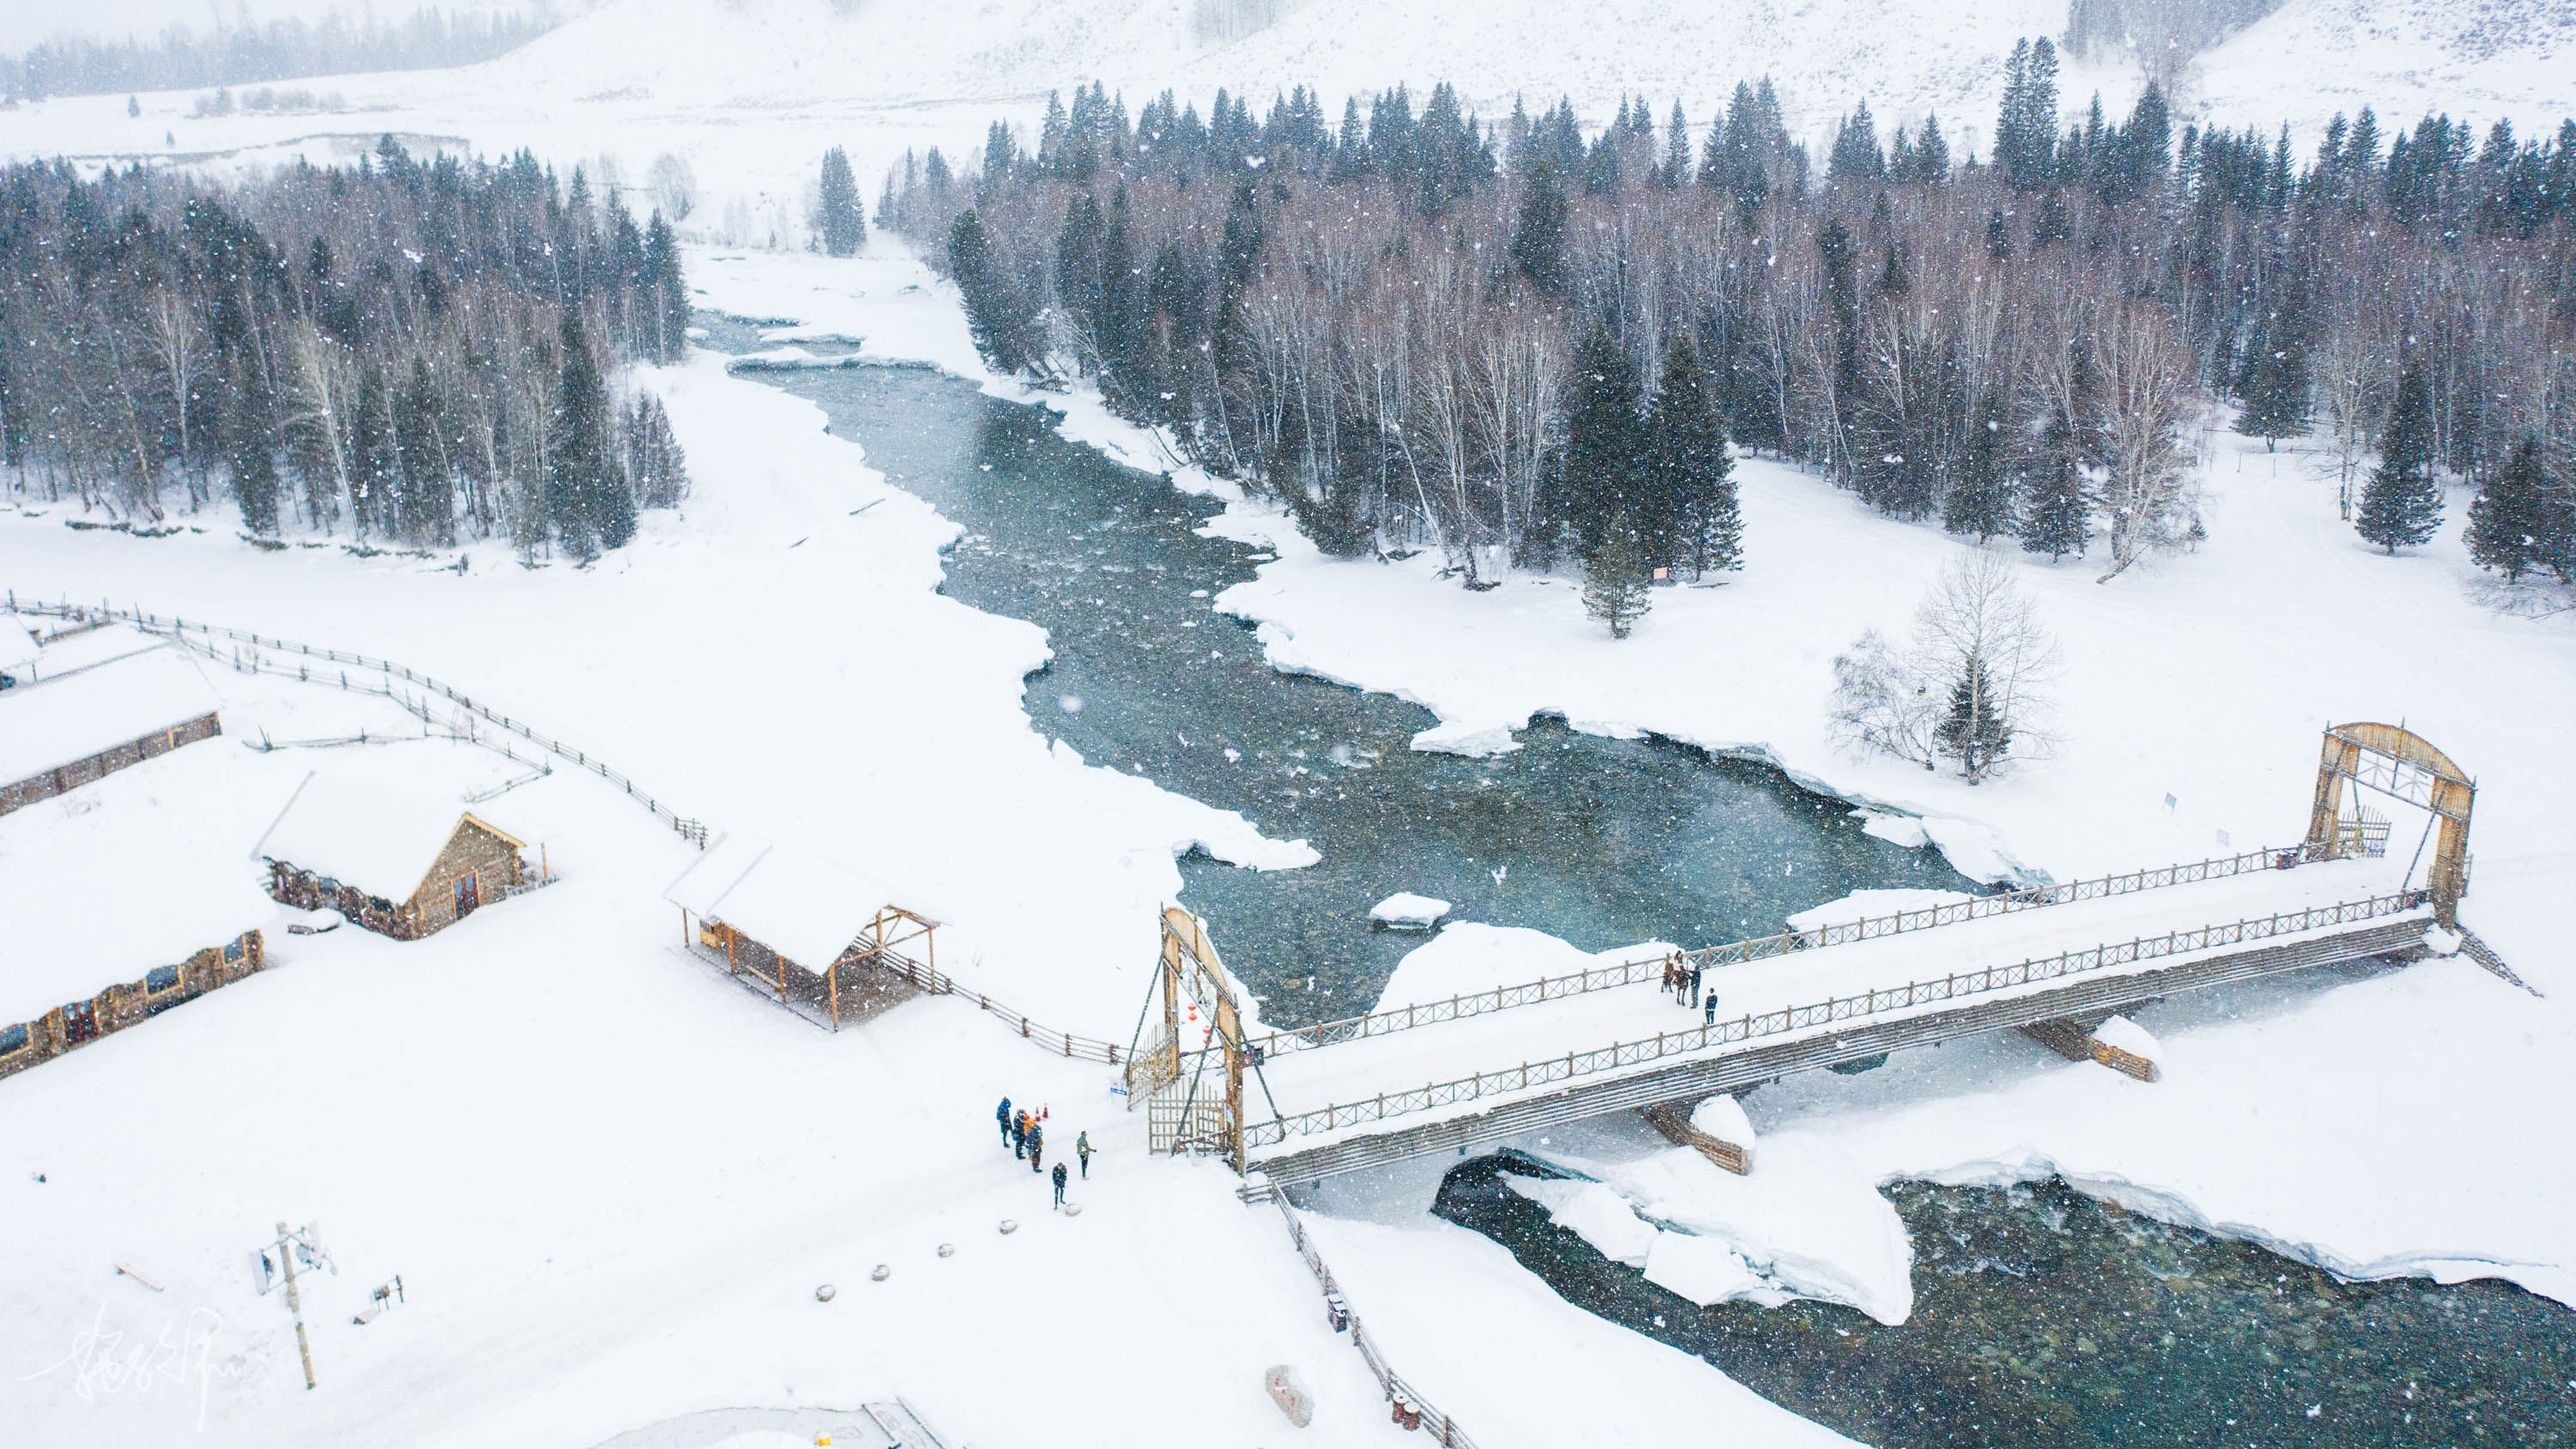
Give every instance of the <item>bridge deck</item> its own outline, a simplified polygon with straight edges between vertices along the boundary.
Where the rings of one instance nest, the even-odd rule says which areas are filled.
[[[2387,859],[2356,859],[2206,881],[2146,893],[2056,905],[1914,933],[1809,950],[1710,971],[1704,985],[1718,995],[1720,1024],[1813,1005],[2097,947],[2394,894],[2403,886],[2404,867]],[[1246,1120],[1255,1158],[1309,1149],[1331,1140],[1399,1129],[1435,1107],[1402,1108],[1389,1119],[1278,1129],[1271,1106],[1285,1119],[1485,1074],[1498,1077],[1522,1067],[1701,1027],[1705,1016],[1658,991],[1640,987],[1597,992],[1272,1058],[1261,1073],[1267,1088],[1247,1082]],[[1549,1080],[1442,1094],[1446,1115],[1484,1113],[1518,1099],[1563,1091],[1568,1073]],[[1677,1057],[1722,1057],[1767,1047],[1779,1039],[1749,1032],[1737,1040],[1653,1053],[1653,1070],[1669,1069]],[[2087,969],[2087,980],[2159,973],[2220,948],[2154,956]],[[2051,991],[2071,977],[1960,987],[1959,1002]],[[2336,926],[2264,936],[2257,946],[2335,934]],[[1643,1074],[1649,1058],[1640,1052],[1636,1073],[1614,1063],[1610,1074]],[[1820,1019],[1812,1032],[1829,1034],[1842,1023]],[[1871,1024],[1904,1012],[1867,1012]],[[1950,1005],[1945,995],[1925,1012]]]

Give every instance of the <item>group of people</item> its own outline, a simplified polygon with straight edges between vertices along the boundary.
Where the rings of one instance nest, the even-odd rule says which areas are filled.
[[[1676,954],[1666,959],[1663,970],[1662,989],[1687,1008],[1696,1006],[1704,1009],[1704,1023],[1714,1025],[1718,997],[1713,991],[1703,991],[1703,965],[1696,963],[1685,964],[1683,956]]]
[[[1025,1158],[1033,1174],[1043,1174],[1042,1157],[1044,1146],[1043,1123],[1048,1114],[1043,1105],[1033,1113],[1024,1107],[1015,1110],[1010,1098],[1003,1097],[997,1107],[996,1118],[1003,1141],[1012,1147],[1015,1158]],[[1094,1150],[1085,1131],[1078,1133],[1073,1146],[1082,1178],[1087,1180],[1088,1164]],[[1065,1164],[1060,1161],[1053,1167],[1054,1206],[1064,1207],[1069,1174]]]

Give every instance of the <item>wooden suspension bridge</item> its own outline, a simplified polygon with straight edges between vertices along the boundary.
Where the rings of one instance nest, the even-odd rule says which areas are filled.
[[[1622,1110],[1643,1110],[1672,1136],[1685,1105],[1803,1071],[1869,1062],[1893,1051],[2009,1028],[2150,1077],[2153,1065],[2090,1039],[2105,1017],[2162,997],[2304,968],[2423,953],[2428,929],[2455,928],[2471,865],[2467,844],[2475,785],[2449,758],[2403,727],[2363,723],[2326,731],[2306,838],[2280,849],[1992,895],[1955,904],[1662,956],[1284,1031],[1254,1031],[1201,923],[1177,907],[1164,913],[1160,970],[1125,1065],[1131,1110],[1145,1110],[1157,1150],[1211,1154],[1279,1183],[1303,1182],[1465,1148]],[[2426,839],[2402,865],[2387,853],[2389,822],[2362,801],[2368,791],[2426,811]],[[1698,969],[1721,1014],[1678,1013],[1657,985],[1672,964]],[[1724,1143],[1695,1143],[1724,1161]]]

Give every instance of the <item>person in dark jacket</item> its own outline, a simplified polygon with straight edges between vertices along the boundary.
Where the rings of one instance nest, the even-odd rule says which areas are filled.
[[[1029,1135],[1029,1121],[1027,1112],[1023,1110],[1014,1115],[1011,1125],[1011,1137],[1015,1158],[1024,1156],[1026,1142]]]
[[[1712,991],[1707,993],[1704,998],[1704,1026],[1713,1027],[1717,1009],[1717,995]]]
[[[1688,970],[1688,982],[1692,1006],[1699,1004],[1702,988],[1703,967],[1694,963]]]
[[[1078,1134],[1074,1149],[1080,1162],[1081,1177],[1087,1181],[1088,1162],[1095,1149],[1088,1143],[1087,1130]]]
[[[1041,1172],[1041,1157],[1043,1137],[1042,1128],[1033,1122],[1028,1129],[1026,1140],[1026,1155],[1033,1173]]]
[[[1061,1209],[1064,1205],[1068,1176],[1066,1166],[1060,1162],[1053,1168],[1052,1179],[1054,1191],[1054,1206]]]
[[[1012,1139],[1012,1108],[1010,1100],[1005,1096],[1001,1100],[996,1112],[996,1119],[1003,1141],[1008,1144]]]

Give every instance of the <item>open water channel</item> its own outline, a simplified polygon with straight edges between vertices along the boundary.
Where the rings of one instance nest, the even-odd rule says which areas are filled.
[[[1036,727],[1102,764],[1247,815],[1272,837],[1309,839],[1323,860],[1307,870],[1261,873],[1196,859],[1184,862],[1185,896],[1274,1025],[1291,1026],[1365,1011],[1415,937],[1370,930],[1368,907],[1400,889],[1451,900],[1460,919],[1540,928],[1595,951],[1656,938],[1695,946],[1778,929],[1784,915],[1867,886],[1973,887],[1936,856],[1866,836],[1846,803],[1805,790],[1772,768],[1656,740],[1610,741],[1540,720],[1513,754],[1483,760],[1411,751],[1409,738],[1436,721],[1419,706],[1269,669],[1248,626],[1214,610],[1213,596],[1251,576],[1266,553],[1196,532],[1217,507],[1059,436],[1051,416],[922,367],[765,371],[762,380],[817,403],[890,479],[962,525],[944,590],[972,607],[1044,626],[1056,656],[1027,686]],[[2250,1247],[2152,1224],[2058,1188],[2000,1191],[1899,1185],[1888,1190],[1917,1241],[1916,1315],[1896,1330],[1830,1305],[1693,1307],[1608,1260],[1500,1184],[1508,1159],[1477,1159],[1452,1172],[1435,1211],[1493,1237],[1571,1302],[1708,1360],[1794,1410],[1875,1445],[2576,1445],[2576,1315],[2507,1285],[2348,1284]],[[758,336],[742,323],[701,316],[713,347],[749,352]]]

